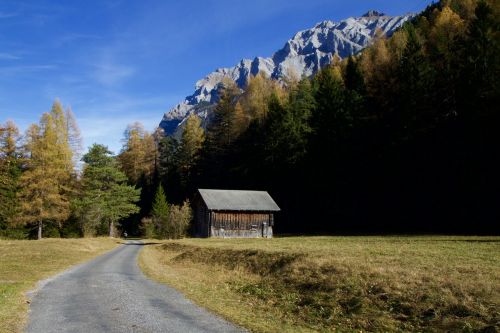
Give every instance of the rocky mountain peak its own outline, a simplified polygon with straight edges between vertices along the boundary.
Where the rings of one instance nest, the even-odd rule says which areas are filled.
[[[363,17],[378,17],[387,16],[384,13],[376,11],[377,10],[369,10],[368,12],[363,15]]]
[[[196,83],[195,92],[165,114],[160,124],[167,135],[179,136],[182,130],[184,121],[190,114],[196,114],[201,118],[205,127],[208,123],[213,107],[218,100],[218,88],[223,80],[228,78],[234,81],[239,87],[244,88],[250,77],[261,73],[273,79],[278,80],[294,77],[308,77],[314,74],[323,67],[330,64],[335,55],[341,59],[358,53],[370,44],[377,29],[389,36],[406,22],[414,17],[414,15],[394,16],[388,16],[375,10],[371,10],[361,17],[353,17],[337,22],[328,20],[318,23],[312,28],[297,32],[284,46],[270,57],[256,57],[252,59],[243,59],[236,66],[227,68],[219,68]]]

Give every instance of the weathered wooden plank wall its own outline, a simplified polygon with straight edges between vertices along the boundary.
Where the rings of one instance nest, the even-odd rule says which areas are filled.
[[[253,228],[257,228],[263,223],[268,223],[269,225],[270,219],[269,214],[247,213],[214,212],[213,215],[212,225],[216,228],[235,229],[242,229],[249,230]]]
[[[271,238],[272,236],[273,215],[266,213],[238,212],[211,212],[211,236],[213,237],[244,238],[253,238],[262,237]]]

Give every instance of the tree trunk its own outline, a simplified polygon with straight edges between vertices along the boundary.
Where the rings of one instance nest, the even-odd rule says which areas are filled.
[[[42,238],[42,220],[39,220],[38,225],[38,240],[41,240]]]
[[[110,222],[109,225],[109,237],[114,237],[114,226],[113,222]]]

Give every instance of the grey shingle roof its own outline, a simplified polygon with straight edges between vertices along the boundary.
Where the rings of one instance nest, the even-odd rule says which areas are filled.
[[[208,209],[211,210],[246,211],[254,211],[271,212],[280,211],[280,209],[271,197],[266,191],[256,191],[234,190],[222,190],[198,189],[199,192]]]

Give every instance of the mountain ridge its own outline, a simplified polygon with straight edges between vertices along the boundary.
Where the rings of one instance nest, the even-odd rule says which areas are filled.
[[[375,10],[371,10],[361,16],[348,18],[338,22],[327,20],[318,23],[312,28],[299,31],[270,57],[256,57],[252,59],[242,59],[236,66],[219,68],[196,82],[194,93],[178,104],[165,114],[159,126],[163,129],[166,135],[179,135],[183,122],[189,115],[194,114],[198,115],[206,126],[208,117],[213,107],[218,100],[217,92],[220,85],[225,78],[231,78],[240,88],[244,88],[250,77],[261,73],[275,80],[280,80],[292,77],[309,77],[331,62],[335,55],[342,59],[360,52],[371,43],[378,31],[387,36],[391,35],[406,22],[413,18],[416,14],[409,14],[398,16],[389,16]]]

